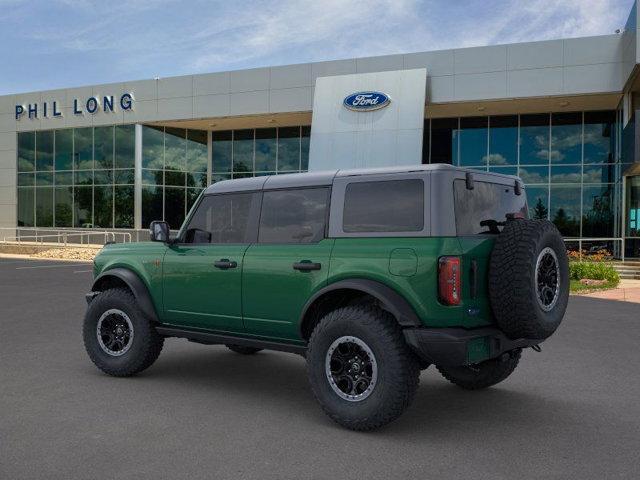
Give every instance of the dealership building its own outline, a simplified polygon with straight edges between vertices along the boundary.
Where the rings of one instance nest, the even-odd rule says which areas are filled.
[[[164,219],[176,229],[201,191],[209,184],[226,179],[326,169],[446,163],[484,171],[519,175],[525,183],[531,216],[555,221],[571,247],[608,248],[618,256],[640,257],[640,156],[635,112],[640,106],[638,11],[635,4],[625,27],[612,35],[390,55],[145,80],[0,96],[0,237],[21,234],[31,229],[92,229],[141,232],[155,219]]]

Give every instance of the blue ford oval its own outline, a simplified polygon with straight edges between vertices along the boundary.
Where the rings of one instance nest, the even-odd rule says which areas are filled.
[[[354,93],[345,97],[343,103],[346,108],[356,111],[370,111],[380,109],[385,107],[390,103],[390,99],[386,94],[375,91],[365,91]]]

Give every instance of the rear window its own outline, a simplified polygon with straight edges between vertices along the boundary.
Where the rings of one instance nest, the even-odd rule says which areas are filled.
[[[424,230],[424,182],[420,179],[408,179],[406,180],[398,180],[350,183],[346,186],[343,219],[343,231],[348,233],[365,232],[414,232]]]
[[[460,179],[454,181],[455,212],[457,235],[471,235],[487,233],[498,233],[502,226],[498,224],[505,222],[507,213],[520,213],[527,219],[526,195],[523,189],[521,195],[515,195],[514,187],[499,184],[475,181],[473,190],[467,189],[465,180]]]

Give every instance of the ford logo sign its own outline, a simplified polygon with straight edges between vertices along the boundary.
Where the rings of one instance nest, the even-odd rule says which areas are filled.
[[[356,111],[371,111],[380,109],[385,107],[390,103],[390,99],[386,94],[375,91],[365,91],[354,93],[345,97],[343,103],[346,108]]]

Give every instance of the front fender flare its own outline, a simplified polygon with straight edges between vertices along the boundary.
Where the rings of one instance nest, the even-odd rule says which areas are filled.
[[[146,316],[152,320],[158,322],[159,320],[156,310],[147,286],[137,274],[130,270],[125,268],[114,268],[105,271],[96,277],[92,286],[92,292],[97,292],[101,291],[100,285],[109,277],[114,277],[124,282],[132,292],[139,307]]]
[[[301,326],[310,308],[314,303],[318,299],[325,294],[332,291],[345,289],[361,291],[375,298],[380,302],[381,306],[395,317],[399,325],[403,327],[421,327],[422,323],[412,307],[407,300],[390,287],[377,281],[366,279],[350,279],[339,281],[328,285],[316,292],[307,302],[303,308],[299,323]]]

